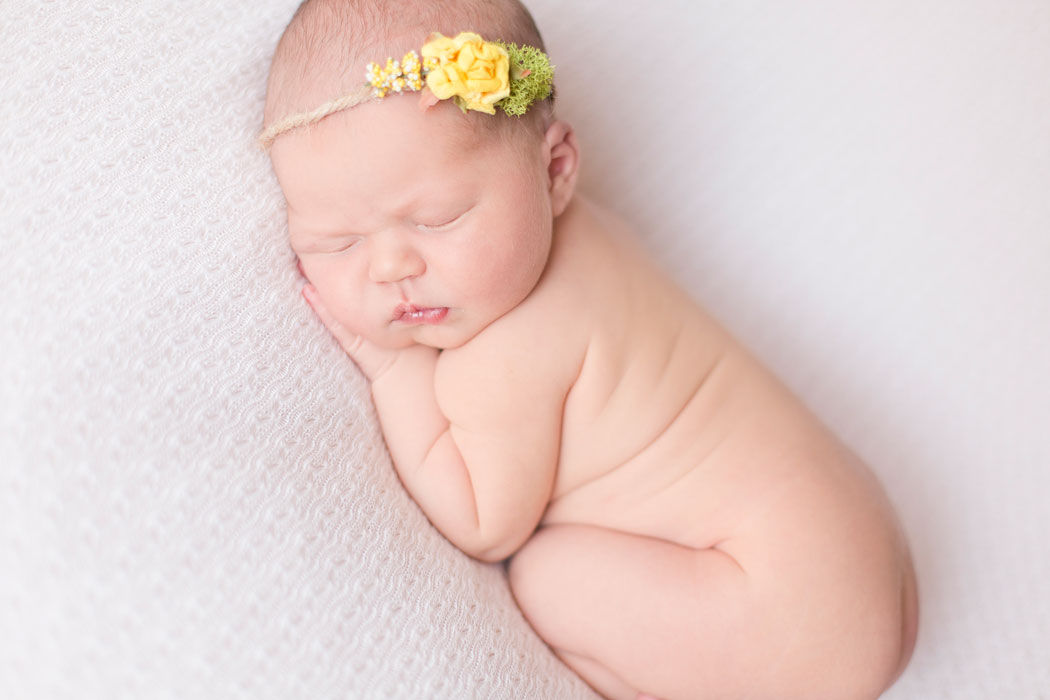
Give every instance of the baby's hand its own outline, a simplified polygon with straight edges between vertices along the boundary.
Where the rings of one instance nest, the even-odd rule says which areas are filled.
[[[369,380],[373,382],[391,366],[401,351],[381,348],[362,337],[349,331],[333,317],[324,305],[312,284],[307,283],[303,288],[302,294],[324,325],[333,335],[347,354],[351,357]]]

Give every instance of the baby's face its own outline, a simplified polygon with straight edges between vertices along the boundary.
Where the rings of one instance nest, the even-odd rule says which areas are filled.
[[[330,117],[315,126],[280,136],[271,151],[273,165],[287,202],[290,243],[325,306],[342,325],[383,347],[398,348],[418,343],[445,349],[461,345],[526,298],[538,281],[550,252],[553,214],[542,138],[524,148],[489,137],[469,148],[456,147],[456,137],[469,142],[470,127],[453,103],[443,102],[422,113],[413,94],[372,102]]]

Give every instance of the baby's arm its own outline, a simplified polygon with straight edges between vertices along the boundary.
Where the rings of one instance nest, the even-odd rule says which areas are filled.
[[[524,354],[525,345],[494,333],[480,354],[491,361],[478,361],[478,354],[457,351],[455,358],[446,360],[438,377],[438,350],[418,345],[399,351],[381,349],[345,330],[335,321],[308,287],[304,294],[316,313],[371,381],[373,399],[394,465],[405,487],[434,524],[455,545],[472,556],[488,561],[499,561],[516,551],[534,531],[549,499],[556,469],[560,437],[561,411],[571,380],[559,382],[541,358]]]
[[[482,532],[478,498],[475,492],[475,481],[450,435],[450,423],[438,406],[434,386],[438,355],[436,348],[414,346],[401,351],[390,368],[372,381],[372,396],[392,460],[405,487],[434,525],[451,541],[470,555],[485,559],[489,549],[498,543],[500,533]]]
[[[578,364],[568,370],[564,361],[569,353],[548,346],[543,353],[533,353],[531,345],[537,334],[527,339],[516,336],[506,324],[500,329],[488,328],[483,338],[476,338],[465,348],[443,353],[435,379],[435,395],[442,414],[448,418],[449,427],[438,446],[445,456],[432,455],[435,465],[446,459],[458,459],[464,466],[476,504],[477,549],[463,548],[474,556],[489,561],[498,561],[516,552],[534,532],[551,497],[558,465],[564,402],[577,374]]]

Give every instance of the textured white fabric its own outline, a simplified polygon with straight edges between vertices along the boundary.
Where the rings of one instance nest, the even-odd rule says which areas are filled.
[[[0,281],[2,342],[0,520],[0,698],[591,698],[589,690],[546,649],[515,607],[500,566],[478,564],[448,544],[428,523],[400,486],[383,447],[364,382],[298,296],[297,273],[284,237],[283,203],[265,155],[255,147],[269,55],[297,2],[74,2],[3,2],[0,50],[0,207],[6,266]]]
[[[293,259],[284,242],[283,204],[265,156],[254,148],[269,54],[298,0],[268,2],[6,0],[0,7],[0,231],[5,259],[0,298],[0,698],[218,697],[555,698],[592,697],[528,628],[510,597],[501,567],[477,564],[446,544],[404,494],[385,454],[363,381],[299,299]],[[583,187],[635,223],[658,258],[871,463],[894,499],[914,545],[923,597],[921,640],[911,667],[887,698],[1050,697],[1050,607],[1045,502],[1050,480],[1050,5],[1045,0],[847,3],[550,0],[530,1],[558,72],[559,111],[577,126],[584,154]],[[666,55],[666,65],[630,59],[637,42]]]

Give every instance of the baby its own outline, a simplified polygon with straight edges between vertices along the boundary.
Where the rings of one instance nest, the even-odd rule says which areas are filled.
[[[917,631],[917,592],[908,550],[886,498],[870,472],[769,372],[694,301],[649,263],[626,224],[575,190],[581,155],[573,127],[553,114],[551,72],[536,25],[517,0],[406,1],[309,0],[298,10],[277,48],[269,78],[263,139],[287,203],[289,238],[307,282],[302,294],[366,376],[394,464],[406,489],[438,529],[461,550],[486,562],[508,559],[509,584],[526,618],[560,658],[605,697],[829,699],[876,698],[909,662]]]

